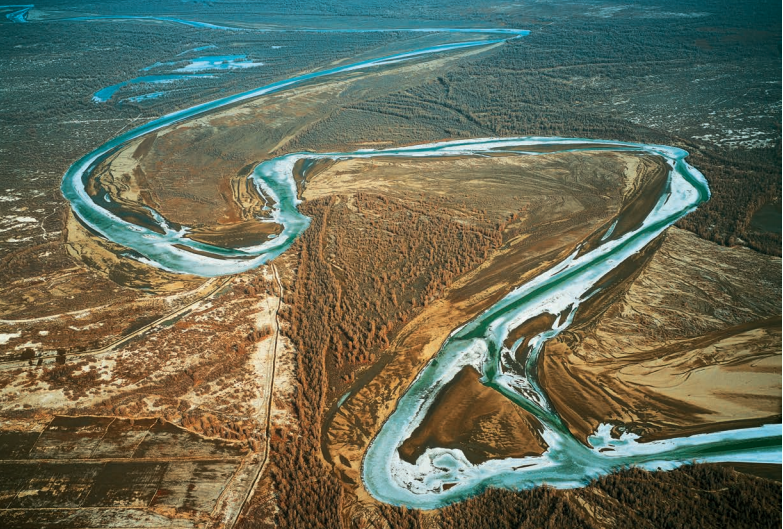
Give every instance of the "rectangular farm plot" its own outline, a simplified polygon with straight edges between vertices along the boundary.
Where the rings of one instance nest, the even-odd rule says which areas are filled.
[[[217,439],[205,438],[164,421],[159,421],[150,429],[149,434],[138,447],[133,455],[134,459],[154,458],[191,459],[201,458],[206,459],[213,459],[242,457],[248,452],[248,448],[243,444]]]
[[[92,454],[92,458],[131,458],[137,448],[148,434],[149,430],[157,421],[157,419],[138,419],[136,420],[116,420],[110,424],[103,437],[94,450]]]
[[[9,505],[15,498],[18,492],[24,488],[29,481],[31,476],[31,472],[35,472],[38,466],[37,464],[19,463],[16,462],[12,463],[0,463],[0,508],[4,509],[9,507]]]
[[[107,463],[100,474],[96,476],[93,487],[82,507],[130,507],[139,508],[148,506],[156,492],[168,467],[168,463],[162,462],[115,462]]]
[[[31,450],[40,436],[40,432],[18,432],[12,431],[10,432],[0,432],[0,460],[17,460],[27,458]]]
[[[206,512],[211,512],[214,508],[221,493],[235,472],[237,467],[236,463],[216,461],[200,461],[198,462],[174,462],[170,464],[157,493],[151,504],[152,507],[163,506]]]
[[[39,527],[47,512],[73,510],[74,519],[114,520],[107,524],[88,522],[88,526],[136,526],[136,518],[164,516],[172,510],[182,513],[209,513],[213,511],[223,491],[233,478],[249,449],[245,443],[203,437],[161,419],[126,419],[107,417],[55,417],[43,432],[0,432],[0,527]]]
[[[78,507],[82,505],[86,496],[90,491],[94,479],[101,471],[102,463],[44,463],[38,464],[30,463],[3,465],[2,470],[12,475],[24,478],[15,495],[5,508],[23,508],[36,509],[57,507],[62,508]]]
[[[37,529],[48,528],[67,529],[106,528],[110,527],[128,529],[134,528],[155,529],[193,529],[197,527],[203,527],[203,524],[196,525],[193,520],[186,518],[171,518],[145,509],[118,509],[106,508],[94,509],[73,508],[69,509],[30,509],[0,510],[0,527],[4,528],[25,529]]]
[[[116,419],[109,417],[67,417],[59,416],[54,418],[47,428],[42,434],[30,452],[29,458],[40,459],[90,459],[93,451],[101,441],[108,427]]]

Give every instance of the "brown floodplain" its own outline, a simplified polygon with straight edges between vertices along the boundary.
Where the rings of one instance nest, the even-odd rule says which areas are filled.
[[[577,438],[584,442],[600,423],[610,423],[641,435],[644,441],[780,422],[781,396],[780,306],[772,301],[780,297],[779,258],[761,255],[749,250],[719,247],[675,228],[600,281],[600,290],[579,308],[573,327],[545,345],[539,367],[539,377],[558,412]]]
[[[505,348],[511,348],[518,339],[525,337],[518,347],[516,351],[512,351],[516,362],[521,364],[524,363],[528,353],[528,346],[530,339],[545,331],[551,329],[558,317],[548,312],[544,312],[524,322],[510,332],[503,344]]]
[[[215,253],[190,247],[182,244],[177,243],[172,246],[180,250],[202,256],[220,260],[237,259],[249,259],[253,257],[251,256],[230,257],[225,256]]]
[[[599,230],[586,239],[580,250],[580,255],[587,253],[606,241],[616,240],[639,227],[655,206],[668,184],[668,176],[670,169],[663,158],[659,156],[636,157],[635,163],[628,167],[629,174],[626,183],[623,205],[618,215]]]
[[[302,198],[302,193],[306,187],[308,180],[315,178],[318,174],[334,165],[336,161],[332,159],[325,158],[319,159],[311,159],[305,158],[297,161],[294,166],[293,171],[293,175],[298,191],[298,198]]]
[[[232,224],[198,228],[193,228],[188,232],[187,237],[196,241],[224,248],[239,248],[263,244],[272,235],[278,235],[282,230],[282,225],[271,222],[260,222],[253,219]]]
[[[340,161],[310,181],[304,195],[307,200],[324,200],[332,193],[354,193],[360,196],[369,188],[381,194],[378,199],[390,206],[408,203],[410,207],[428,216],[447,215],[462,225],[479,227],[490,223],[501,237],[501,242],[479,266],[470,268],[438,290],[439,295],[407,317],[383,355],[390,358],[375,376],[349,387],[337,386],[334,398],[350,389],[352,395],[333,413],[325,427],[324,448],[338,475],[364,499],[359,473],[364,450],[393,407],[394,403],[455,327],[468,321],[516,286],[525,282],[573,252],[581,242],[598,230],[619,211],[627,179],[638,177],[625,171],[636,166],[638,153],[591,152],[587,153],[554,153],[541,156],[465,157],[441,159],[354,160]],[[365,206],[347,198],[353,210],[353,225],[363,216],[373,218]],[[327,232],[316,240],[329,240],[344,227],[331,215]],[[389,225],[372,221],[364,233],[387,229]],[[323,250],[309,249],[308,254],[331,255],[328,244]],[[340,269],[357,270],[355,265],[339,261]]]
[[[213,226],[232,223],[262,215],[267,201],[247,184],[249,173],[258,163],[285,152],[292,152],[285,147],[320,120],[324,120],[350,101],[386,95],[431,76],[456,60],[476,54],[478,50],[463,50],[439,57],[388,66],[370,71],[355,71],[303,84],[280,93],[268,94],[255,99],[231,105],[203,116],[153,132],[129,144],[112,156],[101,173],[102,185],[130,204],[139,203],[155,209],[168,221],[187,226]],[[338,150],[351,150],[349,146],[337,144]],[[324,161],[313,166],[319,171]]]
[[[91,230],[72,212],[67,212],[65,249],[70,255],[80,260],[92,270],[101,274],[117,285],[134,289],[142,289],[154,292],[163,293],[193,289],[204,282],[203,278],[187,274],[175,274],[132,258],[128,258],[129,249],[105,239]]]
[[[88,194],[97,206],[105,209],[126,222],[140,226],[157,233],[165,233],[153,217],[149,209],[154,206],[154,200],[147,189],[143,187],[146,182],[146,176],[141,168],[136,166],[130,172],[118,176],[112,169],[112,163],[117,161],[116,153],[97,165],[93,172],[88,177],[85,187]],[[170,223],[176,228],[176,223]]]
[[[421,423],[398,449],[401,458],[412,464],[429,448],[459,448],[473,465],[477,465],[492,459],[518,458],[543,454],[547,447],[540,435],[541,425],[533,415],[516,405],[496,390],[480,384],[480,374],[471,366],[466,366],[441,389]]]
[[[632,180],[632,189],[626,192],[626,199],[618,216],[614,230],[608,239],[615,240],[634,230],[638,229],[658,202],[668,184],[669,165],[660,156],[638,157],[639,163],[637,170],[640,174],[638,178]]]
[[[580,304],[573,320],[572,329],[588,329],[594,327],[605,311],[614,303],[621,301],[624,295],[655,254],[663,242],[663,238],[657,238],[651,242],[638,252],[630,256],[622,263],[597,281],[586,293],[584,297],[588,298]]]

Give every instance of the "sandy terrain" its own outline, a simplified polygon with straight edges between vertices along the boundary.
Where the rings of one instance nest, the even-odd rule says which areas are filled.
[[[472,464],[480,464],[491,459],[516,458],[542,454],[546,449],[546,445],[537,433],[542,428],[535,417],[507,399],[500,393],[479,383],[480,374],[468,365],[443,388],[420,425],[399,448],[401,458],[412,464],[429,448],[460,448]]]
[[[602,153],[579,157],[562,153],[530,158],[485,158],[479,162],[468,159],[451,160],[451,164],[435,161],[406,160],[395,169],[386,165],[370,170],[361,163],[349,165],[347,170],[341,161],[320,173],[306,186],[305,196],[315,197],[330,190],[344,193],[343,180],[351,193],[372,189],[388,178],[394,185],[388,185],[390,195],[404,196],[410,188],[418,199],[441,192],[447,197],[438,207],[456,211],[486,210],[486,218],[506,217],[510,203],[515,203],[519,217],[506,224],[508,242],[476,269],[464,275],[449,288],[442,297],[428,306],[399,332],[389,348],[390,361],[369,382],[355,389],[326,426],[326,446],[336,470],[345,482],[358,488],[359,499],[367,499],[361,488],[359,474],[364,450],[400,396],[423,366],[438,350],[449,333],[490,305],[516,285],[523,283],[567,256],[582,241],[594,233],[606,231],[610,218],[619,211],[626,182],[627,156]],[[488,438],[479,458],[503,452],[503,440]],[[558,167],[554,177],[541,181],[541,173]],[[478,205],[458,204],[465,197],[476,198]],[[449,195],[446,191],[457,187],[462,193]]]
[[[591,321],[584,321],[546,347],[540,373],[546,389],[573,432],[584,440],[601,421],[622,425],[651,439],[721,428],[721,422],[739,426],[780,421],[781,401],[780,260],[745,249],[720,247],[672,227],[660,247],[627,292]]]

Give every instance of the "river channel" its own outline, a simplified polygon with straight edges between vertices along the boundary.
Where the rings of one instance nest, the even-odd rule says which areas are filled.
[[[309,225],[310,220],[299,212],[294,167],[299,159],[391,157],[476,156],[497,150],[522,156],[539,155],[534,146],[553,145],[564,151],[605,150],[645,153],[662,157],[669,165],[668,183],[654,208],[638,229],[614,238],[607,236],[590,251],[578,252],[530,282],[520,286],[468,324],[455,330],[400,400],[396,408],[370,446],[364,460],[362,475],[367,490],[380,501],[417,508],[437,508],[476,494],[488,487],[527,488],[545,483],[558,487],[580,487],[595,477],[631,464],[650,469],[668,469],[693,460],[781,463],[781,426],[773,425],[642,443],[631,432],[612,437],[612,425],[601,425],[585,445],[574,438],[557,415],[536,378],[536,365],[543,343],[568,328],[580,304],[591,295],[597,282],[709,197],[709,189],[703,175],[685,161],[686,152],[672,147],[590,139],[528,137],[471,139],[389,149],[326,153],[292,153],[260,163],[250,176],[260,193],[272,198],[275,205],[271,215],[258,221],[282,224],[282,233],[260,245],[229,249],[188,239],[188,227],[172,226],[155,211],[149,210],[160,229],[154,230],[122,220],[86,192],[88,179],[99,163],[129,143],[150,132],[241,101],[284,90],[308,80],[354,70],[377,67],[452,50],[497,44],[527,34],[521,30],[498,30],[504,38],[435,46],[302,75],[164,116],[117,137],[74,163],[64,176],[61,189],[79,219],[101,236],[128,249],[126,256],[169,271],[209,277],[238,273],[258,267],[283,253]],[[482,374],[481,382],[498,390],[539,419],[547,450],[541,456],[492,460],[473,466],[459,449],[430,448],[413,464],[401,460],[397,449],[423,419],[439,390],[465,366],[472,366]],[[531,338],[532,349],[521,374],[503,363],[504,342],[513,328],[542,313],[558,316],[552,328]]]

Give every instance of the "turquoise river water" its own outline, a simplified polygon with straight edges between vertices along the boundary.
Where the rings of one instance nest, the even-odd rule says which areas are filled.
[[[642,443],[631,432],[612,437],[612,424],[601,425],[585,445],[573,437],[553,409],[545,390],[537,384],[535,367],[542,344],[567,328],[580,304],[592,294],[594,284],[709,197],[709,189],[703,175],[685,161],[686,152],[672,147],[590,139],[529,137],[471,139],[398,148],[337,153],[293,153],[260,163],[250,177],[261,193],[272,198],[275,204],[271,216],[258,222],[276,222],[284,226],[280,235],[257,246],[228,249],[188,239],[188,227],[172,226],[155,211],[150,210],[160,229],[155,231],[120,219],[86,192],[86,182],[95,167],[114,152],[143,135],[233,103],[284,90],[305,81],[353,70],[372,68],[459,49],[493,45],[528,34],[524,30],[497,29],[500,39],[472,41],[425,48],[293,77],[256,89],[169,114],[125,133],[78,160],[66,171],[61,188],[76,215],[96,233],[128,249],[126,256],[169,271],[211,277],[242,272],[256,267],[282,254],[309,225],[309,219],[299,212],[293,169],[297,160],[322,158],[343,159],[382,156],[416,157],[480,155],[495,150],[514,151],[521,156],[535,156],[535,145],[556,145],[565,150],[607,150],[646,153],[662,156],[670,166],[668,185],[641,227],[614,239],[607,234],[593,250],[575,254],[530,282],[520,286],[468,324],[455,330],[407,391],[367,451],[361,473],[367,490],[381,501],[418,508],[435,508],[472,496],[488,487],[527,488],[545,483],[558,487],[580,487],[595,477],[628,465],[668,469],[693,460],[781,463],[781,428],[779,424]],[[493,387],[536,416],[543,426],[542,436],[548,447],[542,456],[496,460],[473,466],[459,449],[428,449],[413,465],[400,459],[397,448],[422,421],[438,391],[468,364],[482,373],[482,382]],[[531,339],[532,351],[521,374],[505,365],[503,343],[510,331],[523,322],[545,312],[560,316],[551,329]],[[491,29],[465,31],[490,34]]]

